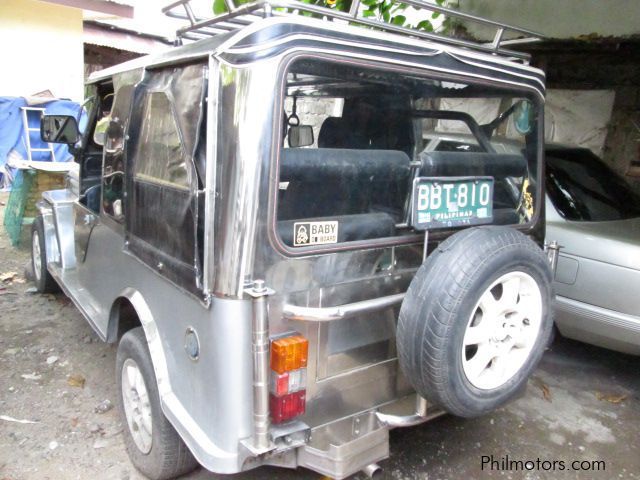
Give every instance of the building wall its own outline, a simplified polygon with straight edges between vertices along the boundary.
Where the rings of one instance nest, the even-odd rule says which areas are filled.
[[[34,0],[1,0],[0,5],[0,61],[2,74],[0,78],[0,96],[26,96],[48,89],[57,97],[81,101],[83,96],[83,71],[82,10]]]
[[[627,181],[631,182],[635,189],[640,193],[640,87],[636,86],[620,87],[616,93],[613,113],[609,125],[609,129],[605,146],[604,159],[609,162],[619,174],[626,176]]]
[[[564,39],[590,35],[622,37],[640,33],[640,1],[635,0],[469,0],[455,0],[449,3],[457,4],[461,11],[536,31],[550,38]],[[469,31],[478,38],[485,39],[492,38],[495,31],[469,25]]]
[[[556,120],[568,122],[574,132],[581,128],[584,132],[583,139],[577,136],[564,140],[589,147],[602,156],[605,161],[640,191],[640,38],[623,39],[611,38],[596,40],[582,40],[550,41],[530,45],[529,50],[533,57],[533,63],[546,70],[549,92],[559,89],[574,92],[576,101],[572,104],[565,102],[562,113],[564,117]],[[595,139],[596,130],[583,128],[585,117],[584,109],[599,110],[603,114],[599,117],[607,123],[596,125],[598,136],[605,135],[603,148],[595,148],[591,142]],[[610,95],[588,98],[589,92],[607,91],[614,93],[613,106]],[[612,113],[605,115],[608,109]]]

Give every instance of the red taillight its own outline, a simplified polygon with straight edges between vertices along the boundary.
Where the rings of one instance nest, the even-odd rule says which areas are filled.
[[[306,395],[306,390],[302,390],[300,391],[278,397],[272,394],[270,396],[270,407],[272,422],[275,423],[280,423],[305,413]]]
[[[271,350],[270,405],[272,423],[280,423],[305,413],[306,391],[306,373],[308,342],[303,336],[296,334],[290,336],[279,338],[271,342]]]

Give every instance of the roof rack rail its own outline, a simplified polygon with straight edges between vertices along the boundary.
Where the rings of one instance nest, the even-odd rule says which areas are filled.
[[[259,19],[274,16],[285,16],[305,12],[318,15],[331,20],[340,20],[350,23],[372,27],[377,29],[427,40],[433,40],[455,46],[472,49],[528,61],[531,55],[523,52],[507,49],[501,45],[511,43],[502,39],[506,31],[522,34],[529,38],[520,41],[537,41],[545,37],[540,34],[530,30],[487,19],[430,3],[424,0],[392,0],[400,4],[408,5],[416,9],[439,13],[451,17],[495,28],[496,30],[493,41],[488,43],[480,43],[388,23],[363,16],[360,10],[361,0],[353,0],[349,11],[345,12],[330,8],[306,3],[296,0],[257,0],[251,3],[236,5],[234,0],[224,0],[228,11],[209,18],[200,18],[195,16],[190,4],[191,0],[176,0],[162,9],[163,13],[170,17],[187,21],[188,25],[177,30],[176,34],[179,39],[197,40],[240,29]]]

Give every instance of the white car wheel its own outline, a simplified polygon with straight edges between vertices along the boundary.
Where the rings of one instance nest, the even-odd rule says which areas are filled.
[[[542,321],[542,296],[537,283],[531,276],[523,272],[510,272],[497,279],[481,296],[472,313],[464,337],[462,351],[462,363],[465,375],[470,383],[480,389],[490,390],[499,387],[514,377],[527,360],[538,337]]]

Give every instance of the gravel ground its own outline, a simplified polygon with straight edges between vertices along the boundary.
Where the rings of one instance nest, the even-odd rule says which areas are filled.
[[[398,479],[522,478],[527,479],[567,478],[588,479],[640,478],[639,436],[637,427],[640,423],[640,382],[638,359],[559,339],[545,357],[523,397],[491,415],[471,420],[443,417],[423,426],[391,432],[391,458],[381,463],[383,470],[381,478]],[[115,346],[101,343],[72,303],[62,294],[40,296],[31,292],[32,285],[25,278],[25,267],[29,261],[29,250],[12,248],[2,228],[0,234],[0,275],[16,272],[12,279],[0,280],[0,480],[45,479],[142,479],[127,458],[122,438],[123,425],[111,404],[115,404]],[[507,455],[513,460],[563,461],[567,470],[573,460],[604,460],[606,470],[598,472],[553,471],[540,468],[527,472],[481,469],[482,456],[491,456],[498,461]],[[271,468],[261,468],[241,475],[223,477],[235,480],[282,478],[320,479],[320,475],[304,470],[290,471]],[[222,477],[199,469],[185,478],[202,480]],[[7,195],[0,193],[0,204],[7,202]],[[33,423],[17,423],[11,419],[26,420]]]

